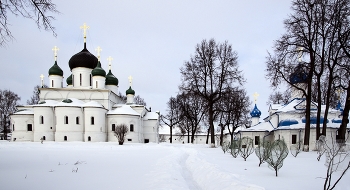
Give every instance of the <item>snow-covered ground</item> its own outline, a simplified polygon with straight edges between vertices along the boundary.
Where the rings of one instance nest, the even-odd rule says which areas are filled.
[[[300,153],[296,159],[290,153],[279,172],[279,176],[275,178],[275,172],[268,168],[266,162],[258,168],[258,160],[254,153],[245,161],[240,157],[234,158],[229,154],[224,154],[220,148],[209,148],[205,145],[193,145],[187,144],[183,145],[159,144],[127,144],[120,146],[115,143],[106,143],[64,142],[66,143],[48,142],[42,144],[34,142],[14,142],[0,141],[0,189],[10,190],[31,189],[39,190],[44,189],[82,189],[86,190],[91,189],[140,189],[144,190],[151,189],[228,189],[265,189],[269,190],[308,189],[323,189],[323,184],[326,171],[324,164],[324,158],[318,163],[316,152]],[[345,190],[350,188],[350,171],[335,188]]]

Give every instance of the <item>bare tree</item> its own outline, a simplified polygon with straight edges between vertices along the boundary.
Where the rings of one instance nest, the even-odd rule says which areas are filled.
[[[226,42],[217,44],[214,39],[208,41],[204,40],[196,46],[195,55],[191,57],[190,61],[186,61],[183,67],[180,69],[182,77],[182,82],[180,89],[187,92],[191,92],[202,98],[206,103],[210,134],[211,134],[211,142],[212,146],[215,146],[214,124],[216,111],[213,106],[222,98],[223,93],[228,88],[235,83],[241,84],[243,82],[243,78],[241,75],[241,71],[238,70],[237,53],[231,49],[233,47]]]
[[[125,124],[121,124],[117,125],[115,129],[114,134],[118,140],[119,144],[119,145],[123,145],[124,141],[125,141],[125,137],[129,130],[128,126]]]
[[[169,126],[170,130],[170,143],[172,143],[172,137],[173,131],[172,133],[173,128],[181,122],[182,118],[181,112],[179,104],[178,99],[173,97],[170,97],[169,101],[167,103],[167,111],[166,115],[161,115],[160,119],[165,125]]]
[[[283,162],[286,157],[287,157],[288,153],[289,153],[288,148],[284,140],[282,139],[278,139],[274,141],[270,144],[271,145],[266,147],[265,151],[267,151],[267,155],[265,159],[265,161],[270,165],[268,166],[274,170],[277,178],[277,173],[279,169],[283,166]]]
[[[50,0],[1,0],[0,3],[0,46],[4,46],[8,42],[14,38],[9,27],[10,24],[8,18],[8,12],[17,16],[19,15],[25,18],[31,19],[35,21],[39,29],[43,28],[46,30],[52,31],[54,36],[57,36],[55,29],[52,25],[52,21],[56,18],[47,14],[54,13],[60,13],[56,9],[56,5]]]
[[[291,90],[289,87],[287,90],[282,93],[278,91],[275,92],[269,95],[269,99],[268,100],[267,105],[274,104],[287,104],[291,99]]]
[[[48,86],[44,84],[43,86],[37,85],[34,87],[33,94],[30,98],[31,99],[27,100],[27,104],[30,105],[38,104],[40,100],[40,96],[39,98],[40,92],[40,88],[47,88]]]
[[[254,148],[253,139],[252,139],[248,137],[243,137],[243,138],[239,140],[239,142],[240,148],[239,153],[244,160],[246,161],[247,158],[254,152]]]
[[[264,163],[268,156],[268,149],[270,145],[270,142],[266,141],[261,141],[260,137],[259,139],[259,141],[258,145],[255,149],[255,153],[256,155],[259,159],[259,168],[263,162]]]
[[[141,96],[137,95],[134,97],[134,103],[138,105],[142,105],[147,106],[147,103],[146,102]],[[126,103],[127,101],[127,97],[123,94],[120,92],[119,92],[118,96],[121,98],[123,103]]]
[[[7,133],[11,132],[10,127],[10,115],[16,111],[17,110],[16,107],[19,103],[18,102],[20,99],[20,97],[16,94],[13,92],[9,90],[0,90],[0,129],[4,136],[5,141],[7,138]]]

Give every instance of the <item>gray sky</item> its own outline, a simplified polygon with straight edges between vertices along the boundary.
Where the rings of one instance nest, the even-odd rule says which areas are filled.
[[[55,45],[60,49],[58,53],[58,64],[64,72],[64,82],[71,73],[68,64],[69,58],[83,49],[83,34],[79,27],[86,23],[90,28],[87,34],[87,47],[90,52],[96,55],[95,49],[98,45],[102,48],[101,57],[102,66],[107,72],[108,68],[107,56],[113,56],[112,72],[119,80],[119,90],[124,94],[129,84],[127,79],[129,75],[133,76],[133,88],[137,94],[145,99],[148,107],[151,106],[153,111],[159,110],[164,113],[166,109],[166,103],[170,97],[176,95],[180,81],[180,68],[194,53],[196,44],[205,39],[215,38],[218,43],[227,40],[238,53],[240,69],[242,70],[247,81],[245,85],[251,100],[253,100],[253,93],[257,91],[260,95],[257,104],[262,113],[261,119],[267,116],[268,107],[266,102],[272,90],[269,83],[265,77],[265,58],[276,40],[284,33],[283,20],[287,18],[290,11],[291,1],[281,0],[195,0],[187,1],[183,0],[173,1],[156,0],[138,1],[134,0],[122,1],[108,0],[104,1],[88,0],[63,1],[53,0],[61,14],[54,15],[56,19],[53,23],[58,34],[56,38],[49,32],[37,29],[35,22],[31,20],[9,15],[10,28],[15,40],[0,48],[0,89],[9,89],[21,96],[21,103],[25,104],[32,94],[33,87],[40,83],[40,75],[44,74],[46,84],[48,80],[48,70],[55,63],[52,49]]]

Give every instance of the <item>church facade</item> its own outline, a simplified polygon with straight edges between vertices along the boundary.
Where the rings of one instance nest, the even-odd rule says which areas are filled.
[[[97,57],[90,53],[86,46],[86,29],[88,28],[85,24],[82,28],[84,31],[84,47],[82,51],[72,56],[69,61],[69,65],[71,72],[70,76],[66,80],[67,86],[63,88],[63,72],[57,63],[57,47],[53,49],[55,53],[55,62],[48,72],[49,83],[48,88],[40,88],[40,100],[38,104],[22,106],[17,107],[18,111],[11,115],[11,119],[12,141],[57,141],[61,142],[66,141],[116,142],[118,141],[114,134],[116,127],[120,124],[126,124],[129,128],[125,142],[129,143],[139,143],[158,142],[159,113],[150,111],[143,105],[139,105],[134,103],[135,92],[132,88],[132,78],[129,76],[130,87],[125,91],[127,99],[125,103],[118,95],[118,79],[112,74],[110,62],[108,74],[101,66],[100,57],[101,48],[97,48]],[[108,60],[111,62],[111,56]]]

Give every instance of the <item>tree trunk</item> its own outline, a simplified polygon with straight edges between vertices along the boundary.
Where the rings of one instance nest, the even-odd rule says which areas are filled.
[[[304,137],[304,144],[303,151],[308,152],[309,150],[310,132],[310,119],[311,101],[311,94],[312,76],[312,72],[313,71],[309,72],[309,77],[307,85],[306,103],[305,116],[305,120],[306,120],[305,124]]]
[[[172,143],[172,126],[170,126],[170,143]]]
[[[207,133],[206,144],[208,144],[209,138],[209,133],[210,129],[208,127]]]
[[[190,133],[191,132],[187,131],[187,143],[190,143]]]
[[[214,115],[213,110],[213,103],[210,102],[209,105],[209,123],[210,127],[209,130],[210,128],[211,142],[211,147],[215,147],[215,133],[214,126],[213,121],[214,123],[213,113]]]
[[[221,127],[220,141],[220,146],[222,146],[223,142],[223,132],[224,128],[222,124],[221,124],[220,128]]]
[[[343,112],[343,115],[342,122],[339,128],[338,135],[338,139],[343,140],[345,140],[346,134],[346,129],[348,122],[349,124],[348,116],[349,118],[350,102],[350,80],[348,86],[346,93],[347,92],[346,98],[345,105]]]
[[[321,75],[317,75],[317,81],[316,79],[317,85],[317,110],[316,131],[316,139],[314,140],[318,140],[321,134],[320,125],[321,125],[320,121],[321,117],[321,107],[322,103],[321,92],[321,84],[320,80]]]

